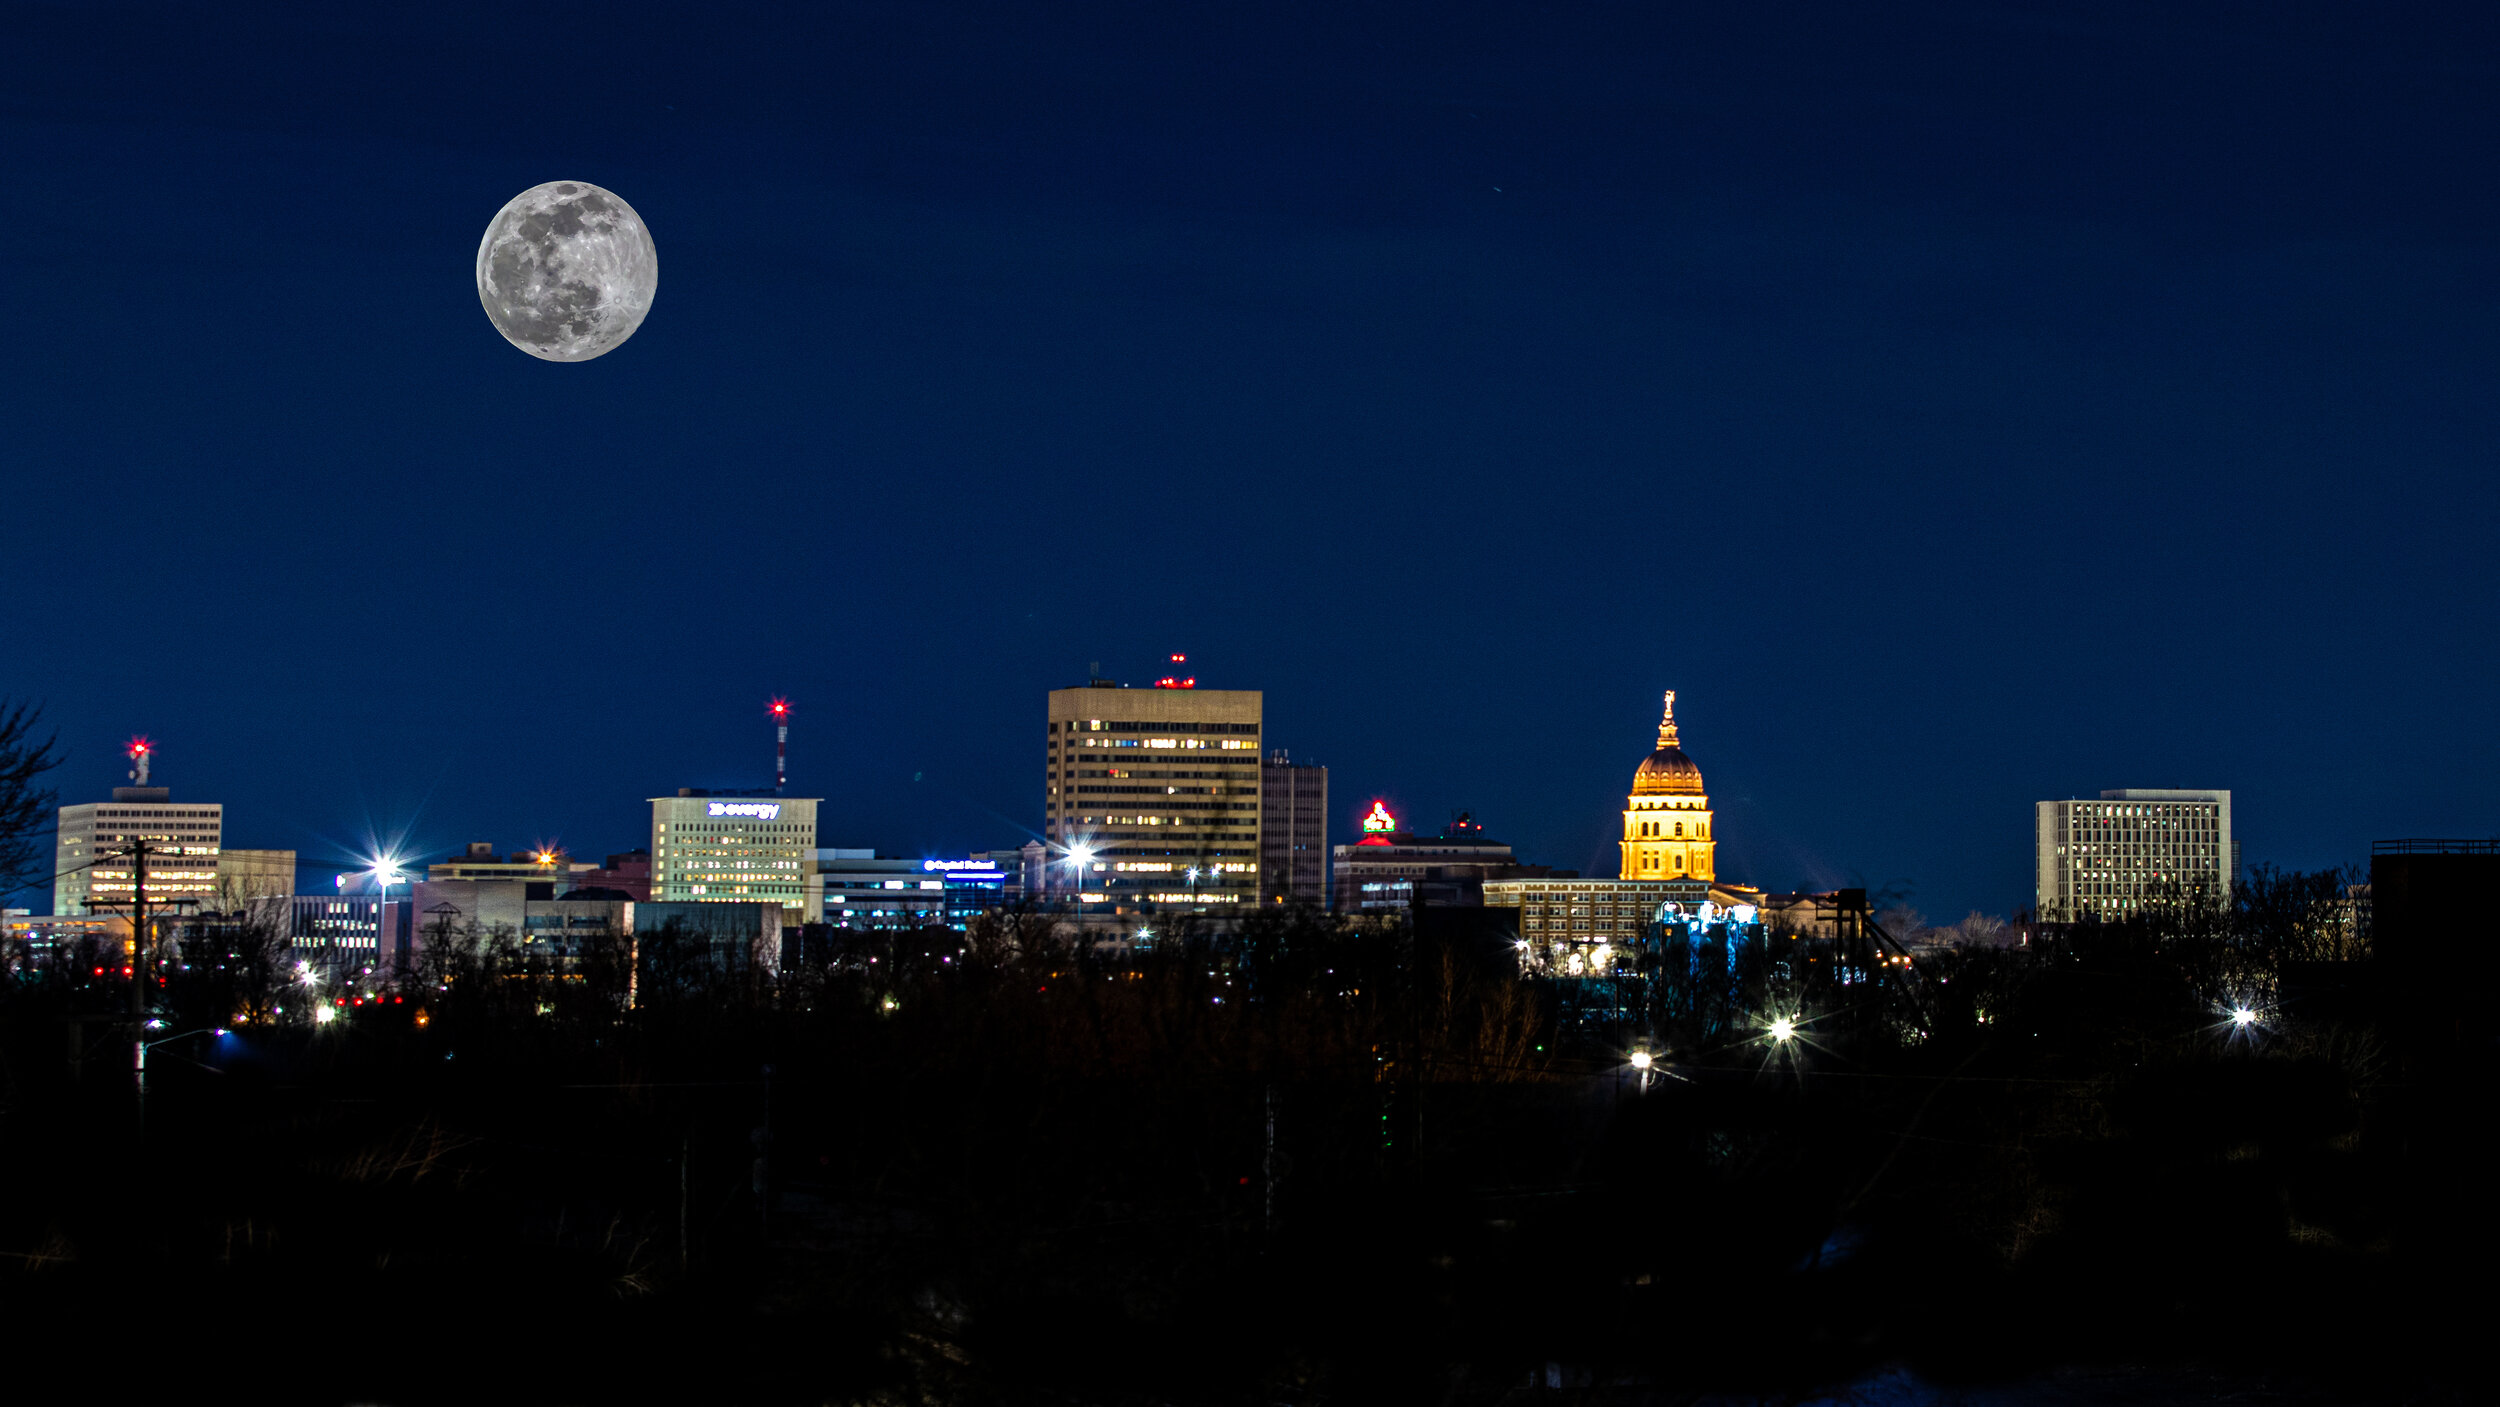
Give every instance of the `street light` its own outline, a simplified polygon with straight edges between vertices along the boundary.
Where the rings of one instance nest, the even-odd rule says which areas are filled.
[[[2244,1028],[2254,1026],[2258,1021],[2257,1013],[2249,1007],[2241,1006],[2235,1008],[2232,1013],[2232,1020],[2235,1027]]]
[[[376,857],[370,872],[377,885],[376,916],[376,957],[378,963],[386,956],[383,949],[386,927],[387,890],[393,884],[402,882],[405,877],[401,871],[402,860],[394,856]]]
[[[1797,1031],[1796,1022],[1791,1018],[1783,1017],[1774,1020],[1770,1025],[1768,1034],[1774,1043],[1785,1043],[1795,1038]]]

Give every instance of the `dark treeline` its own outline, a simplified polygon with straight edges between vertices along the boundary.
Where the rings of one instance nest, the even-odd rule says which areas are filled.
[[[1313,912],[1262,911],[1225,936],[1171,923],[1149,951],[1079,949],[1046,915],[1006,914],[957,933],[795,942],[783,964],[682,931],[591,937],[557,958],[506,935],[438,931],[413,972],[324,991],[325,1022],[279,935],[236,924],[169,961],[163,999],[174,1027],[245,1024],[158,1047],[141,1109],[109,1014],[127,1000],[107,961],[20,964],[0,1000],[0,1278],[16,1332],[98,1365],[127,1337],[153,1344],[131,1394],[227,1376],[273,1398],[572,1400],[1490,1402],[1525,1384],[1796,1390],[1899,1360],[1949,1378],[2083,1360],[2175,1360],[2436,1382],[2447,1367],[2407,1241],[2402,1053],[2368,995],[2369,937],[2346,876],[2258,871],[2219,909],[2181,904],[2137,922],[2044,933],[2028,947],[1935,948],[1902,963],[1805,936],[1731,953],[1656,950],[1640,979],[1594,1003],[1587,983],[1526,981],[1461,925],[1347,927]]]

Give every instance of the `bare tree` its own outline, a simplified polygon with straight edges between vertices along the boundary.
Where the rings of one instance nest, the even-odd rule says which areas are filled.
[[[41,722],[41,708],[33,704],[0,702],[0,895],[11,893],[49,873],[50,857],[37,839],[49,828],[58,797],[53,788],[37,785],[42,775],[58,766],[57,735],[47,735],[39,742],[34,739]]]

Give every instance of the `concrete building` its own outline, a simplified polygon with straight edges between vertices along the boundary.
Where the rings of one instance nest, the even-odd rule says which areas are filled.
[[[222,845],[222,805],[214,803],[172,803],[168,787],[134,786],[113,788],[113,801],[58,808],[53,891],[53,914],[69,918],[113,909],[127,913],[135,890],[134,864],[126,848],[136,841],[146,841],[153,851],[148,863],[147,890],[150,907],[180,913],[214,906],[219,897],[220,877],[217,858]]]
[[[651,797],[651,902],[669,904],[774,904],[799,912],[785,916],[790,923],[805,923],[824,903],[814,881],[817,798],[739,795],[687,787],[675,795]]]
[[[1715,839],[1712,833],[1713,815],[1698,766],[1682,751],[1673,711],[1675,693],[1668,690],[1655,751],[1638,766],[1623,814],[1619,878],[1646,881],[1681,880],[1707,882],[1715,878]]]
[[[707,966],[714,971],[732,970],[742,964],[773,971],[780,964],[788,915],[787,907],[768,899],[758,902],[707,897],[692,901],[658,901],[625,905],[625,920],[636,947],[640,968],[650,972],[652,987],[665,987],[671,967]]]
[[[526,898],[552,899],[577,886],[580,877],[598,868],[586,862],[578,862],[560,848],[544,848],[499,855],[491,842],[469,842],[464,853],[427,866],[428,880],[437,882],[462,880],[521,883],[532,886]]]
[[[1030,840],[1020,847],[982,852],[995,868],[1012,878],[1006,896],[1010,900],[1034,901],[1042,898],[1048,890],[1051,868],[1051,851],[1039,840]]]
[[[995,855],[949,859],[878,856],[866,849],[819,849],[815,864],[823,893],[822,922],[851,931],[905,931],[941,927],[963,932],[974,917],[1024,899],[1021,851],[1003,852],[1014,858],[1003,865]]]
[[[635,901],[649,901],[652,876],[652,857],[648,850],[636,850],[608,855],[599,867],[578,872],[574,876],[575,890],[606,890],[618,892]]]
[[[2231,793],[2227,790],[2120,789],[2103,791],[2097,800],[2046,800],[2035,803],[2036,914],[2046,922],[2115,921],[2165,903],[2227,901],[2238,870],[2238,854],[2231,828]]]
[[[259,900],[259,904],[285,908],[284,930],[292,946],[309,959],[316,958],[335,976],[369,967],[385,968],[385,960],[406,952],[412,927],[418,920],[411,899],[341,894],[333,895],[297,895]]]
[[[1331,892],[1335,912],[1353,915],[1379,915],[1407,910],[1417,905],[1478,906],[1487,880],[1551,873],[1546,868],[1520,865],[1509,844],[1484,837],[1480,828],[1462,816],[1442,835],[1415,835],[1402,830],[1383,802],[1376,799],[1361,823],[1361,839],[1334,847]]]
[[[1325,766],[1292,763],[1284,749],[1272,749],[1261,769],[1260,895],[1262,903],[1301,903],[1316,907],[1326,906],[1330,854],[1327,843],[1328,775]]]
[[[1483,905],[1518,909],[1522,938],[1538,946],[1561,942],[1622,942],[1643,932],[1662,904],[1673,901],[1692,911],[1706,901],[1723,910],[1753,909],[1758,915],[1765,897],[1761,891],[1745,886],[1690,880],[1614,880],[1559,877],[1489,881],[1483,887]]]
[[[221,848],[217,856],[219,906],[230,909],[258,900],[295,894],[297,855],[291,850]]]
[[[1109,916],[1171,911],[1222,913],[1260,898],[1262,693],[1255,690],[1198,690],[1192,681],[1169,680],[1138,690],[1096,679],[1084,687],[1050,691],[1047,702],[1045,807],[1046,837],[1056,861],[1051,892]]]

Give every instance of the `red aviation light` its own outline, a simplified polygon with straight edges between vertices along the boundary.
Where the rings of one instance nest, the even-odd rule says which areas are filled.
[[[770,702],[770,712],[777,718],[785,718],[789,711],[789,705],[786,699],[777,697]]]

